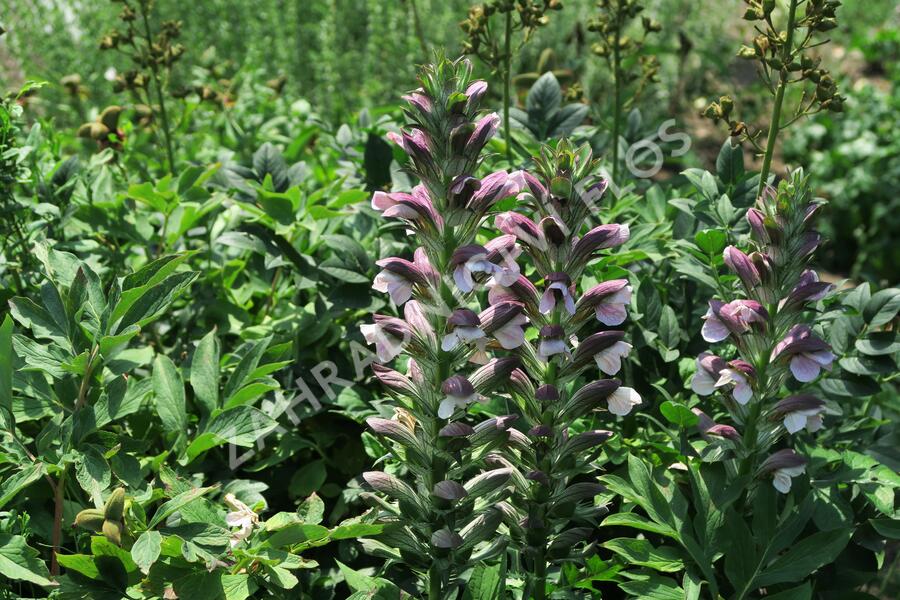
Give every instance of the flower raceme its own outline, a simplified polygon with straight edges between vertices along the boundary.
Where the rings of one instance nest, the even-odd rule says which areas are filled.
[[[486,84],[471,81],[467,62],[441,62],[423,71],[421,88],[407,96],[410,129],[389,136],[409,157],[409,168],[421,181],[409,192],[375,192],[371,206],[386,218],[402,222],[420,246],[409,249],[412,258],[390,257],[379,260],[373,288],[386,294],[404,318],[375,314],[373,323],[360,326],[366,341],[375,346],[374,372],[392,398],[381,416],[368,420],[374,432],[398,448],[391,461],[403,463],[409,476],[370,472],[363,479],[378,496],[366,495],[388,526],[380,541],[399,550],[408,565],[422,574],[431,598],[438,598],[468,565],[501,552],[508,542],[524,548],[538,573],[550,561],[576,557],[572,547],[587,536],[554,506],[584,504],[580,519],[597,512],[592,500],[600,488],[574,481],[579,474],[593,470],[592,462],[612,433],[604,430],[574,434],[569,428],[580,418],[602,409],[613,417],[624,416],[642,402],[637,392],[608,377],[619,373],[631,349],[622,331],[596,329],[623,324],[633,292],[625,279],[604,281],[585,291],[580,285],[581,274],[594,257],[628,241],[628,225],[602,224],[582,232],[588,211],[579,198],[579,189],[589,189],[593,199],[605,190],[605,182],[585,186],[598,167],[587,147],[576,151],[566,142],[536,158],[537,173],[497,171],[478,178],[482,150],[497,127],[496,115],[478,115]],[[514,401],[518,415],[501,415],[478,422],[471,406],[483,403],[480,413],[508,403],[495,401],[499,393]],[[517,210],[495,214],[496,203],[516,198]],[[492,221],[499,234],[487,240],[478,236]],[[385,364],[404,356],[396,369]]]
[[[810,200],[808,181],[799,170],[777,189],[767,188],[754,207],[746,213],[755,248],[748,253],[729,245],[723,252],[724,265],[736,276],[740,296],[736,299],[712,299],[703,318],[702,337],[709,343],[730,342],[738,355],[729,361],[707,351],[699,355],[689,387],[700,396],[725,393],[724,407],[743,434],[730,425],[718,425],[703,414],[698,427],[706,439],[721,442],[744,466],[756,464],[782,436],[816,431],[823,426],[824,403],[812,394],[800,393],[784,397],[782,387],[790,375],[800,384],[813,382],[825,371],[829,371],[835,358],[828,344],[819,337],[805,320],[807,311],[831,291],[831,285],[821,282],[807,264],[821,237],[809,228],[818,203]],[[776,489],[784,494],[790,490],[791,479],[805,472],[806,459],[786,447],[769,455],[755,471],[759,477],[770,476]]]

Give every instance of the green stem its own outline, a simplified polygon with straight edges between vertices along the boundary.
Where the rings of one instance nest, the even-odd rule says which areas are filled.
[[[148,58],[150,65],[150,69],[160,109],[160,114],[166,146],[169,173],[173,175],[175,174],[174,156],[168,117],[160,80],[158,74],[158,67],[150,55],[153,42],[147,11],[149,5],[145,3],[139,3],[141,7],[141,12],[147,46]]]
[[[757,193],[757,197],[762,195],[769,175],[778,133],[780,130],[781,114],[785,93],[790,75],[786,67],[790,63],[798,0],[791,0],[788,17],[787,30],[787,36],[782,56],[784,65],[779,74],[779,81],[775,97],[772,120],[770,124]]]
[[[511,45],[512,23],[512,11],[506,12],[504,47],[504,61],[505,63],[503,76],[504,80],[503,97],[503,114],[504,136],[506,147],[506,157],[508,162],[512,163],[512,143],[510,131],[510,117],[511,91]]]
[[[414,29],[423,53],[423,60],[428,60],[429,56],[429,51],[416,3],[416,0],[409,0],[411,8],[414,24]]]
[[[52,551],[51,560],[51,575],[58,576],[60,571],[57,557],[61,547],[63,511],[65,484],[67,473],[67,467],[64,467],[55,485],[54,496],[54,515],[53,526],[51,536]]]
[[[440,571],[436,565],[432,565],[428,572],[429,585],[428,600],[442,600],[441,578]]]
[[[622,109],[620,62],[621,64],[620,49],[620,34],[621,24],[617,15],[617,23],[615,31],[613,54],[614,101],[614,114],[612,144],[612,171],[614,183],[618,184],[619,160],[619,145],[620,125]]]

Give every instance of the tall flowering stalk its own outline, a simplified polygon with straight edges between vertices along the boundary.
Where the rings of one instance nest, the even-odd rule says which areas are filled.
[[[518,194],[523,184],[521,173],[496,172],[478,180],[474,175],[481,164],[482,149],[501,123],[498,114],[479,115],[480,102],[488,86],[482,81],[471,81],[471,64],[442,60],[422,71],[421,88],[406,96],[410,129],[388,136],[410,156],[410,169],[421,181],[411,192],[374,193],[371,205],[387,218],[403,220],[411,236],[410,258],[390,257],[378,262],[382,268],[372,287],[387,293],[402,312],[403,318],[374,314],[374,323],[361,326],[367,341],[375,345],[378,360],[373,371],[396,402],[394,418],[371,418],[367,424],[393,446],[394,473],[368,472],[362,477],[380,495],[369,498],[380,507],[382,520],[389,525],[379,542],[398,551],[404,562],[424,576],[429,600],[445,597],[458,583],[458,576],[471,564],[504,551],[504,537],[494,535],[502,519],[513,509],[503,501],[512,470],[506,467],[484,469],[487,452],[508,442],[512,417],[501,416],[473,424],[466,409],[506,382],[519,361],[513,357],[488,359],[489,349],[512,347],[523,339],[518,312],[495,309],[489,316],[479,310],[475,290],[487,281],[513,286],[520,277],[511,238],[484,245],[476,244],[476,233],[494,203]],[[399,357],[396,370],[385,365]]]
[[[521,212],[505,212],[495,216],[495,227],[522,244],[532,261],[536,286],[522,274],[512,286],[494,285],[490,291],[491,311],[501,312],[518,306],[536,332],[534,339],[515,348],[523,366],[513,372],[511,390],[525,422],[523,443],[513,446],[520,493],[513,501],[523,517],[511,530],[524,549],[525,571],[530,575],[525,597],[546,598],[548,563],[579,559],[579,544],[589,538],[602,507],[595,507],[592,499],[604,489],[594,479],[582,477],[594,471],[593,461],[599,456],[602,444],[614,434],[609,430],[585,429],[583,419],[601,408],[616,416],[626,416],[641,400],[637,393],[611,377],[617,374],[632,347],[616,327],[624,322],[632,291],[627,280],[606,280],[586,290],[579,284],[586,266],[598,253],[624,243],[629,237],[628,225],[603,224],[586,231],[585,224],[606,189],[607,181],[593,179],[598,166],[587,146],[575,150],[564,140],[554,149],[547,147],[536,160],[536,176],[524,173],[526,188],[519,197]]]
[[[810,228],[812,218],[820,204],[812,199],[807,179],[799,169],[788,181],[782,181],[777,190],[767,187],[754,208],[747,213],[754,246],[748,254],[731,245],[724,250],[724,262],[736,276],[742,298],[711,300],[702,331],[703,338],[710,343],[729,342],[735,352],[727,359],[708,352],[700,355],[690,387],[700,395],[719,394],[734,425],[716,424],[701,412],[700,428],[705,437],[720,439],[739,459],[734,475],[770,479],[778,492],[787,493],[791,487],[791,479],[804,473],[806,459],[789,448],[771,452],[780,440],[804,429],[814,431],[822,426],[823,402],[811,394],[803,392],[801,386],[816,380],[823,371],[830,370],[834,357],[829,346],[810,326],[806,310],[830,291],[831,285],[820,281],[808,264],[820,241],[820,235]],[[782,391],[787,386],[794,390],[788,394]]]

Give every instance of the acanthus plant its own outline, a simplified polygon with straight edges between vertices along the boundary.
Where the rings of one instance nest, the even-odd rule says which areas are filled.
[[[478,106],[487,86],[470,80],[468,62],[440,62],[424,71],[421,88],[408,96],[411,130],[389,136],[410,155],[412,171],[422,181],[409,193],[375,193],[371,205],[386,216],[402,219],[422,246],[411,252],[412,260],[396,257],[383,259],[373,285],[402,307],[404,319],[379,314],[361,330],[369,343],[375,344],[377,360],[372,369],[396,401],[393,418],[369,418],[370,428],[394,444],[392,473],[370,471],[362,476],[369,486],[397,503],[369,496],[382,510],[381,520],[393,525],[370,547],[427,574],[428,598],[446,598],[468,566],[503,553],[510,539],[496,533],[503,523],[515,547],[525,549],[522,567],[537,598],[545,597],[548,561],[574,558],[573,548],[590,535],[591,529],[571,527],[571,520],[587,523],[603,509],[578,506],[603,490],[595,481],[576,479],[599,453],[596,448],[613,434],[604,430],[570,432],[571,425],[605,403],[613,414],[626,415],[641,398],[612,378],[575,386],[580,374],[598,368],[607,375],[617,374],[630,349],[621,331],[605,331],[577,339],[575,335],[596,319],[609,326],[623,323],[631,291],[626,280],[602,282],[576,299],[577,285],[585,266],[597,252],[628,240],[628,226],[600,225],[582,234],[583,225],[607,183],[588,181],[597,165],[587,147],[575,152],[564,142],[538,159],[540,179],[526,172],[496,172],[476,180],[483,147],[500,123],[495,113],[477,119]],[[514,399],[526,423],[525,433],[511,427],[519,415],[500,415],[472,426],[468,407],[503,390]],[[515,212],[496,213],[495,207],[517,197],[540,222]],[[522,273],[517,261],[524,246],[532,260],[541,290]],[[478,234],[492,212],[501,235],[480,244]],[[383,365],[399,356],[405,357],[406,374]],[[536,335],[525,335],[529,323]]]
[[[512,500],[522,517],[511,531],[524,552],[521,570],[529,575],[524,597],[548,598],[548,572],[550,565],[576,562],[591,552],[581,544],[593,537],[598,518],[607,510],[592,501],[605,490],[591,475],[596,469],[595,462],[613,431],[591,428],[598,409],[604,408],[613,416],[625,416],[642,400],[636,391],[611,378],[618,374],[632,347],[624,339],[624,332],[615,329],[625,321],[633,290],[626,279],[604,280],[585,290],[584,269],[600,250],[616,247],[629,239],[628,225],[605,224],[584,230],[607,186],[606,180],[596,178],[598,164],[587,145],[576,150],[564,139],[553,149],[547,146],[535,160],[537,177],[524,173],[527,189],[520,197],[519,211],[497,214],[494,226],[521,242],[531,260],[540,289],[522,275],[514,286],[492,288],[489,296],[495,310],[512,302],[519,304],[536,333],[536,345],[526,342],[516,349],[523,366],[514,372],[511,391],[524,418],[528,445],[514,445],[511,461],[524,475],[526,484]]]
[[[811,219],[821,203],[811,199],[808,183],[802,171],[797,171],[776,190],[770,186],[746,215],[756,249],[748,254],[733,246],[726,247],[723,256],[725,265],[735,274],[742,296],[728,301],[711,299],[702,330],[703,339],[711,343],[730,341],[736,350],[734,359],[728,360],[707,352],[697,358],[697,370],[691,382],[692,389],[701,396],[721,391],[724,405],[737,428],[727,425],[712,425],[705,415],[700,415],[700,426],[704,434],[726,438],[740,460],[735,475],[770,477],[779,492],[788,493],[792,479],[802,472],[806,460],[791,449],[780,450],[762,460],[785,434],[792,435],[803,429],[815,431],[821,427],[824,403],[811,394],[801,392],[800,387],[817,379],[823,370],[830,370],[834,357],[829,346],[811,327],[805,311],[811,303],[822,299],[832,288],[831,284],[820,281],[815,271],[808,268],[809,260],[820,242],[820,235],[810,228]],[[787,385],[792,391],[786,395],[782,390]]]

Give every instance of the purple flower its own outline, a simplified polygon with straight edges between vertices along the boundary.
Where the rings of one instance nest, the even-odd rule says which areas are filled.
[[[474,289],[473,273],[493,274],[499,268],[487,259],[488,251],[482,246],[475,244],[459,247],[451,256],[451,264],[454,268],[453,275],[455,283],[461,291],[467,293]]]
[[[592,229],[574,244],[569,264],[577,266],[585,265],[595,251],[614,247],[622,244],[630,238],[630,230],[628,225],[609,224],[598,226]]]
[[[814,432],[822,428],[823,424],[822,413],[824,409],[824,402],[810,394],[799,394],[784,399],[777,403],[770,414],[770,418],[776,420],[781,419],[787,432],[793,434],[805,428],[810,432]]]
[[[446,395],[439,405],[437,413],[439,418],[444,419],[450,418],[457,409],[465,410],[467,406],[473,402],[481,400],[475,389],[468,379],[460,375],[455,375],[444,381],[441,388],[442,393]]]
[[[486,285],[490,287],[494,285],[506,286],[511,285],[517,280],[520,274],[520,270],[516,260],[521,253],[521,249],[516,242],[515,236],[505,235],[493,239],[486,243],[484,247],[487,252],[487,260],[497,266]]]
[[[443,220],[436,210],[424,186],[418,185],[413,189],[411,194],[400,192],[393,193],[375,192],[372,198],[372,208],[380,212],[386,217],[400,218],[421,225],[426,225],[433,229],[440,231],[443,226]]]
[[[742,405],[746,405],[752,397],[752,388],[750,382],[755,376],[755,370],[748,362],[741,360],[733,360],[728,363],[727,366],[720,371],[720,375],[715,385],[716,388],[727,386],[733,386],[732,395],[735,401]]]
[[[506,198],[517,195],[521,187],[521,175],[511,175],[505,171],[497,171],[483,178],[479,187],[473,194],[468,204],[468,208],[473,211],[479,213],[486,210],[495,203]]]
[[[507,286],[501,286],[497,284],[490,286],[488,300],[490,304],[498,304],[504,302],[518,302],[523,304],[532,312],[536,312],[538,304],[538,291],[530,281],[525,276],[519,275],[515,281]]]
[[[624,332],[618,331],[604,331],[587,336],[577,347],[574,358],[574,364],[577,368],[588,363],[592,358],[603,373],[614,376],[621,368],[621,359],[629,354],[633,346],[623,341]]]
[[[549,314],[554,310],[558,301],[562,301],[566,310],[570,315],[575,314],[575,303],[572,293],[574,290],[574,286],[572,286],[570,277],[566,273],[558,272],[547,273],[545,279],[547,286],[543,294],[539,305],[539,309],[542,314]]]
[[[422,89],[420,89],[408,95],[402,96],[402,99],[406,101],[419,111],[423,117],[430,115],[433,109],[433,105],[430,98],[422,93]]]
[[[748,222],[758,241],[765,243],[770,243],[770,239],[766,225],[766,218],[764,212],[756,208],[751,208],[746,212],[746,217]]]
[[[726,364],[724,360],[719,357],[708,352],[702,352],[696,360],[696,371],[691,381],[691,389],[699,395],[706,396],[714,393],[722,370],[726,368]]]
[[[516,212],[507,212],[496,215],[494,222],[494,226],[501,231],[506,234],[514,236],[523,243],[535,249],[542,250],[546,248],[546,243],[544,239],[543,234],[536,224],[530,219]]]
[[[451,351],[461,344],[480,341],[485,339],[486,335],[480,326],[481,324],[478,315],[469,309],[458,309],[453,312],[448,320],[448,333],[443,337],[441,347],[445,351]]]
[[[488,84],[482,80],[477,80],[471,83],[470,83],[464,93],[468,97],[467,108],[470,111],[474,111],[477,107],[481,99],[488,89]]]
[[[783,340],[776,345],[769,360],[788,360],[792,374],[800,382],[810,382],[817,378],[822,368],[831,371],[831,365],[835,358],[829,345],[814,334],[807,325],[801,324],[794,326]]]
[[[749,290],[754,288],[761,283],[760,274],[749,257],[734,246],[727,246],[723,253],[724,262],[741,280],[745,287]]]
[[[481,187],[481,181],[474,177],[467,175],[462,175],[455,177],[449,188],[450,204],[451,207],[464,207],[468,205],[476,191]]]
[[[548,362],[553,355],[560,354],[567,356],[570,355],[565,339],[565,333],[563,327],[559,325],[544,325],[539,332],[539,341],[537,351],[537,358],[543,362]]]
[[[626,306],[630,304],[632,295],[632,288],[625,279],[619,279],[602,282],[584,293],[579,302],[579,306],[583,305],[594,309],[596,317],[603,324],[609,326],[616,326],[622,324],[627,317]]]
[[[382,267],[382,271],[375,276],[372,287],[377,291],[388,293],[395,305],[402,305],[411,298],[414,285],[423,285],[427,284],[426,276],[415,262],[411,262],[401,258],[391,257],[376,261],[377,266]]]
[[[787,494],[790,491],[792,483],[791,479],[802,474],[805,470],[807,459],[790,449],[784,449],[776,452],[769,456],[760,467],[760,474],[771,474],[773,477],[773,485],[779,492]]]
[[[822,299],[833,289],[833,285],[825,282],[820,282],[817,273],[812,270],[806,270],[801,275],[796,286],[791,291],[786,298],[782,299],[779,305],[779,309],[784,309],[801,308],[808,302],[814,302]]]
[[[496,113],[491,113],[481,118],[475,125],[475,128],[466,145],[466,153],[470,156],[474,157],[478,155],[491,137],[495,134],[499,127],[501,121],[500,116]]]
[[[758,323],[764,326],[768,317],[768,313],[759,302],[748,300],[736,300],[726,304],[716,300],[709,300],[710,307],[704,317],[705,321],[701,331],[702,337],[708,342],[715,343],[727,339],[730,334],[740,335],[750,330],[752,323]]]
[[[479,316],[485,333],[493,336],[504,349],[510,350],[520,347],[525,341],[523,325],[527,324],[527,318],[522,311],[522,305],[516,302],[501,302],[493,305],[484,310]]]
[[[381,362],[388,362],[401,353],[404,344],[413,334],[407,322],[397,318],[377,314],[373,316],[375,324],[361,324],[360,329],[367,343],[376,345],[376,355]]]
[[[429,171],[433,166],[433,157],[428,136],[421,129],[413,129],[411,133],[401,131],[399,134],[395,132],[390,132],[386,134],[388,139],[400,146],[412,159],[420,171]]]

